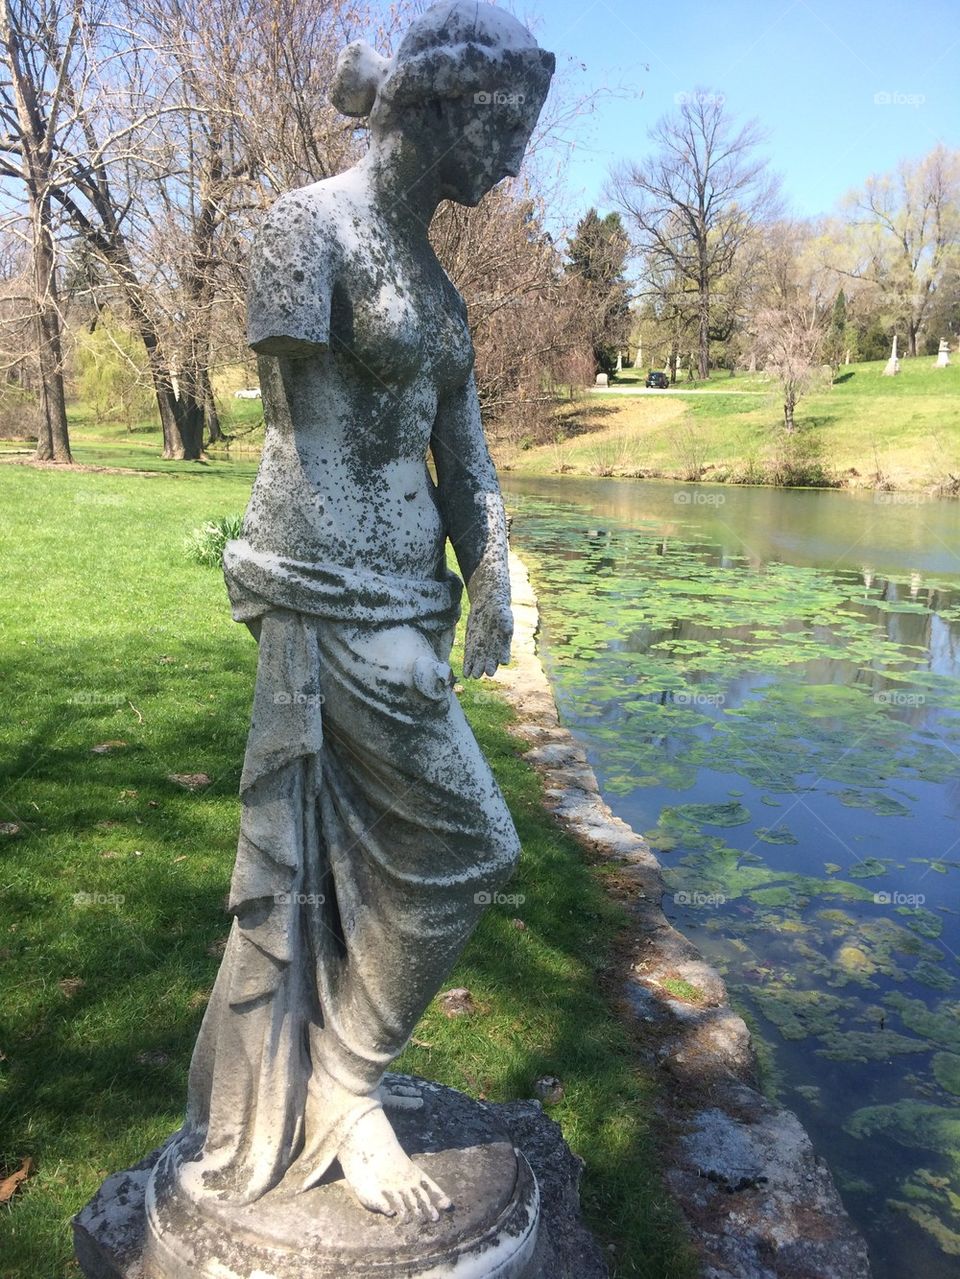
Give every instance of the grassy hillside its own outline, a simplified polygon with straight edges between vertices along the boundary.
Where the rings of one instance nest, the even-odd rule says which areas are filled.
[[[791,438],[784,434],[778,384],[764,375],[714,373],[708,382],[679,382],[676,388],[653,395],[629,395],[627,390],[642,387],[644,370],[627,369],[613,381],[610,393],[585,392],[576,400],[562,402],[544,436],[551,441],[519,449],[514,445],[493,446],[501,468],[528,474],[623,475],[754,483],[819,484],[957,491],[960,477],[960,355],[948,369],[935,369],[932,356],[902,361],[899,377],[883,377],[884,361],[845,366],[833,387],[821,383],[802,399],[797,410],[797,430]],[[129,429],[121,423],[97,420],[87,403],[74,400],[69,411],[74,458],[79,464],[183,472],[185,463],[160,461],[162,439],[158,423],[148,420]],[[201,466],[233,472],[255,469],[262,437],[262,407],[259,401],[235,400],[232,392],[243,383],[244,369],[236,368],[218,384],[224,430],[233,437],[229,449],[218,446]],[[0,440],[0,455],[33,452],[30,443]]]
[[[742,482],[834,482],[854,486],[912,488],[951,486],[951,476],[960,476],[960,358],[948,369],[936,369],[931,356],[903,361],[899,377],[883,377],[884,361],[843,367],[835,385],[815,387],[800,401],[794,437],[783,434],[779,386],[762,375],[731,377],[716,373],[708,383],[679,383],[675,389],[657,395],[631,396],[620,390],[586,396],[558,410],[557,441],[513,453],[504,463],[518,472],[537,474],[559,473],[561,467],[573,474],[656,475]],[[625,370],[614,387],[643,385],[633,370]]]

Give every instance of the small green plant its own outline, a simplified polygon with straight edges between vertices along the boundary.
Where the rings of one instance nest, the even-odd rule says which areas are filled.
[[[211,520],[192,530],[183,543],[187,557],[206,567],[220,567],[226,542],[240,536],[244,517],[241,512]]]
[[[693,1003],[702,1003],[705,997],[701,989],[679,976],[668,976],[661,981],[661,987],[670,994],[683,1001]]]

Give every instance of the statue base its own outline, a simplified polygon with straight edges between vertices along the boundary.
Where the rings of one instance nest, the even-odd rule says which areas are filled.
[[[215,1211],[196,1205],[177,1186],[174,1137],[136,1168],[110,1177],[74,1221],[76,1255],[86,1279],[383,1279],[561,1279],[578,1254],[576,1275],[605,1273],[598,1249],[581,1225],[575,1205],[579,1166],[566,1148],[555,1125],[528,1102],[499,1107],[474,1101],[450,1088],[405,1076],[392,1076],[395,1082],[414,1083],[423,1092],[423,1109],[390,1111],[391,1121],[406,1152],[447,1191],[455,1205],[435,1223],[388,1218],[360,1207],[335,1167],[329,1180],[302,1195],[274,1190],[251,1205],[216,1204]],[[528,1141],[535,1161],[549,1146],[548,1197],[564,1210],[558,1214],[556,1249],[541,1228],[541,1198],[537,1180],[519,1144]],[[499,1114],[520,1110],[519,1128],[501,1123]],[[560,1191],[555,1183],[562,1167],[568,1183]]]

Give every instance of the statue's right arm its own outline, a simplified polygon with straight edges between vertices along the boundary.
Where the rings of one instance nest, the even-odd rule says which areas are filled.
[[[260,355],[290,358],[306,358],[328,349],[330,334],[330,312],[338,246],[332,228],[315,201],[298,190],[282,196],[268,211],[255,238],[250,258],[247,298],[247,332],[249,345]]]

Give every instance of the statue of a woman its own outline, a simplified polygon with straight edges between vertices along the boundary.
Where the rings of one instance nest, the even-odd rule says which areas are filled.
[[[236,918],[191,1067],[187,1121],[173,1148],[180,1188],[194,1199],[251,1203],[279,1185],[294,1194],[318,1183],[336,1159],[358,1201],[374,1212],[435,1220],[451,1199],[401,1149],[385,1108],[418,1101],[383,1089],[383,1075],[446,977],[491,896],[512,872],[520,847],[509,813],[453,694],[449,660],[462,582],[446,568],[445,543],[451,543],[470,598],[463,674],[490,675],[508,658],[512,625],[503,505],[481,426],[465,306],[434,255],[426,233],[440,200],[474,206],[499,180],[516,173],[548,89],[555,62],[517,21],[497,7],[458,0],[435,5],[414,22],[391,61],[359,42],[343,51],[331,100],[349,116],[369,117],[370,151],[351,171],[282,196],[263,223],[251,260],[248,339],[257,352],[267,428],[263,456],[240,539],[229,544],[223,560],[234,613],[259,639],[259,660],[252,723],[243,770],[241,834],[230,902]]]

